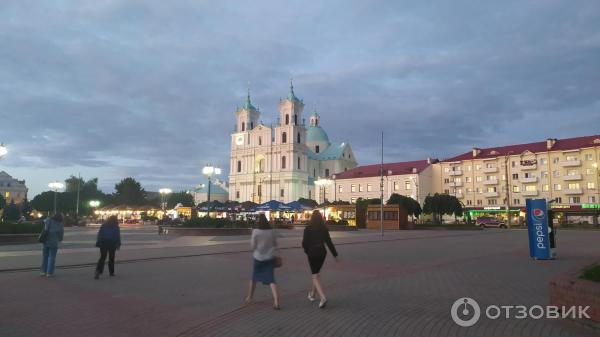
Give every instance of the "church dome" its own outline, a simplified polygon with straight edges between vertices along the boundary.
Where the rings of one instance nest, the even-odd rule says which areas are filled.
[[[328,136],[324,130],[319,126],[312,126],[308,128],[306,138],[307,143],[310,142],[324,142],[329,144],[329,140]]]

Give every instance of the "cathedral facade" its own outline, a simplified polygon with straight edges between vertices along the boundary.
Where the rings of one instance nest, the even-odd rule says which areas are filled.
[[[272,200],[276,200],[287,203],[302,198],[313,199],[321,202],[325,199],[319,193],[319,188],[315,186],[315,180],[331,177],[335,174],[351,169],[357,165],[350,143],[331,143],[325,131],[320,124],[320,116],[315,112],[310,116],[308,127],[304,115],[304,102],[295,96],[293,85],[290,83],[289,93],[286,98],[280,100],[278,121],[275,125],[267,126],[260,122],[261,112],[253,106],[249,93],[244,106],[236,110],[236,130],[231,136],[230,170],[229,179],[229,199],[241,202],[250,201],[261,203]],[[334,197],[328,197],[329,201]]]

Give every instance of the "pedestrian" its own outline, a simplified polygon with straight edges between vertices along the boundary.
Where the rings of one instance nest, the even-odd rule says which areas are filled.
[[[53,217],[44,219],[44,223],[43,236],[44,236],[43,243],[43,259],[41,269],[40,276],[53,277],[54,275],[56,257],[59,245],[59,243],[63,241],[64,234],[63,217],[61,213],[56,213]]]
[[[120,249],[121,243],[119,223],[117,216],[110,216],[104,224],[102,224],[98,232],[96,245],[100,250],[100,257],[97,264],[95,274],[95,279],[99,279],[99,277],[103,272],[107,253],[109,258],[108,265],[110,277],[115,276],[114,266],[115,262],[115,254],[116,250]]]
[[[331,238],[320,211],[315,210],[312,214],[309,222],[304,231],[302,246],[307,255],[312,275],[312,287],[308,294],[308,298],[311,302],[315,300],[315,290],[318,294],[320,299],[319,308],[325,308],[327,300],[319,279],[319,274],[325,260],[327,253],[325,246],[326,244],[337,262],[337,252],[332,242]]]
[[[276,233],[275,232],[264,214],[259,215],[257,228],[252,230],[251,241],[251,246],[253,250],[253,269],[252,278],[249,283],[248,290],[248,294],[245,300],[246,304],[251,303],[253,298],[256,285],[257,282],[261,282],[265,285],[269,285],[273,296],[273,309],[280,310],[279,296],[274,274],[274,269],[276,266],[276,261],[281,258],[275,257],[275,252],[277,245]]]

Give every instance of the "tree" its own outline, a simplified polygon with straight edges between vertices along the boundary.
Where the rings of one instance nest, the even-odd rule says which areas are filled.
[[[314,208],[318,206],[318,204],[315,200],[311,199],[303,198],[301,198],[297,200],[301,205],[312,208]]]
[[[421,206],[417,201],[410,197],[405,196],[394,193],[392,194],[387,202],[387,205],[392,205],[396,204],[400,206],[407,211],[408,215],[418,218],[422,212]]]
[[[425,199],[423,210],[424,214],[433,214],[433,218],[435,223],[441,223],[441,219],[444,215],[448,215],[461,216],[463,213],[463,208],[461,203],[455,196],[451,196],[446,194],[439,194],[437,193],[432,196],[428,195]]]
[[[3,213],[3,220],[6,221],[16,221],[20,219],[21,214],[18,207],[17,206],[14,202],[14,200],[11,200],[10,204],[6,207]]]
[[[0,197],[0,209],[4,209],[6,205],[6,201],[4,197],[1,194]]]
[[[70,177],[65,180],[65,191],[68,192],[74,192],[76,193],[79,189],[81,192],[81,188],[85,183],[85,182],[82,178],[71,175]]]
[[[54,192],[50,191],[46,191],[41,193],[37,195],[32,199],[31,204],[35,210],[42,212],[48,212],[53,211],[54,199]]]
[[[133,178],[127,177],[114,186],[116,191],[115,196],[116,202],[127,205],[143,205],[147,202],[146,198],[146,194],[145,190],[141,187],[140,183]]]
[[[377,198],[375,199],[368,199],[358,198],[356,202],[356,220],[357,226],[362,228],[366,227],[366,223],[368,206],[371,205],[379,205],[381,202],[381,200]]]
[[[29,217],[32,210],[31,204],[26,197],[21,204],[20,207],[20,211],[25,217]]]
[[[180,191],[182,192],[173,193],[169,194],[167,201],[167,208],[172,209],[170,208],[174,208],[177,204],[180,204],[185,207],[193,207],[194,205],[194,200],[193,195],[184,191]]]

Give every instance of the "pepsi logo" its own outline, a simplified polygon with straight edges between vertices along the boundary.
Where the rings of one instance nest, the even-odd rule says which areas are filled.
[[[533,216],[537,219],[542,219],[544,216],[545,215],[543,210],[538,208],[534,209],[533,210]]]

